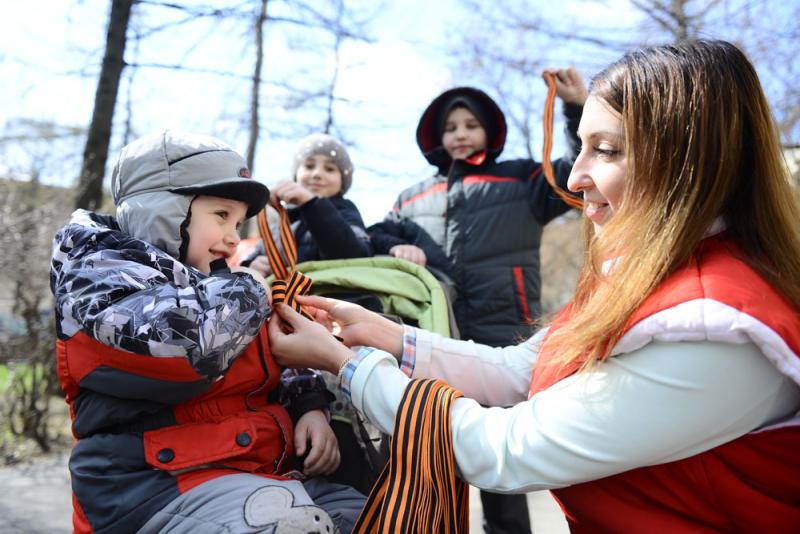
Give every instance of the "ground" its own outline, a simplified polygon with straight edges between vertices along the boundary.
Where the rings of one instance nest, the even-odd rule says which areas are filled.
[[[52,534],[69,532],[71,528],[71,505],[66,450],[53,454],[41,456],[6,467],[0,468],[0,509],[0,532],[7,534]],[[561,511],[547,492],[536,492],[528,495],[528,500],[534,534],[566,534],[568,530]],[[482,533],[480,502],[477,491],[473,487],[470,494],[471,518],[470,534]]]

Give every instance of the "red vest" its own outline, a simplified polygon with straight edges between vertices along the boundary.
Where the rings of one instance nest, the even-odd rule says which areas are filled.
[[[753,432],[727,443],[686,459],[659,465],[643,467],[594,481],[579,484],[552,491],[565,512],[572,532],[657,532],[678,533],[717,532],[798,533],[800,528],[800,421],[796,418],[783,424]],[[800,376],[800,324],[798,310],[742,261],[735,245],[718,236],[703,242],[696,258],[665,280],[632,316],[622,337],[612,351],[612,356],[638,349],[654,339],[668,339],[672,341],[707,339],[738,341],[749,338],[786,375]],[[539,353],[531,384],[531,396],[575,372],[579,363],[560,370],[558,365],[547,365],[557,351],[551,347]],[[568,319],[566,311],[554,323]]]
[[[278,476],[286,470],[286,460],[293,455],[293,425],[287,412],[279,403],[268,401],[268,393],[278,387],[281,371],[269,352],[265,322],[258,335],[238,357],[223,377],[212,384],[206,392],[172,407],[176,424],[141,433],[146,463],[141,470],[172,472],[180,494],[215,477],[244,471],[269,476]],[[80,332],[69,339],[57,342],[58,371],[60,381],[75,422],[75,401],[81,391],[81,382],[98,370],[106,373],[110,369],[124,376],[137,376],[176,384],[195,382],[201,378],[184,357],[164,357],[144,356],[113,349]],[[73,521],[75,532],[92,532],[87,516],[96,502],[80,502],[73,497],[75,512]],[[136,491],[131,491],[132,500],[143,499],[142,506],[147,506],[146,495]]]

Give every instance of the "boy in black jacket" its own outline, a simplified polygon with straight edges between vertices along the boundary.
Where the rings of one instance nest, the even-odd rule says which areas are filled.
[[[539,247],[544,224],[570,209],[551,188],[543,175],[541,163],[528,159],[497,161],[505,143],[506,124],[503,112],[485,92],[470,87],[458,87],[444,92],[432,101],[423,113],[417,129],[417,142],[425,158],[438,169],[437,174],[403,191],[385,220],[368,228],[375,254],[388,254],[443,271],[453,280],[457,294],[453,307],[461,338],[495,346],[509,345],[530,336],[530,323],[540,315]],[[566,156],[552,162],[556,180],[564,190],[579,146],[577,130],[587,92],[583,80],[574,68],[554,70],[558,96],[562,99],[570,149]],[[487,532],[493,534],[530,532],[525,495],[501,496],[481,492]]]

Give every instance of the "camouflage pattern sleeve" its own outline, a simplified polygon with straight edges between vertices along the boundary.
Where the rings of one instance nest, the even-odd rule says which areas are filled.
[[[221,375],[257,334],[269,311],[265,289],[250,276],[242,273],[225,273],[209,277],[186,266],[155,247],[101,224],[97,215],[82,212],[88,219],[74,225],[76,212],[72,222],[56,234],[51,271],[51,284],[55,298],[59,337],[66,338],[81,330],[93,338],[111,347],[139,354],[155,356],[185,356],[198,373],[212,379]]]

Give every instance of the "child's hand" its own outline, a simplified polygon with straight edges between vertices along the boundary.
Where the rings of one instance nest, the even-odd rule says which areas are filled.
[[[272,274],[272,270],[268,259],[266,255],[259,255],[250,263],[249,267],[254,270],[258,271],[262,276],[266,277]]]
[[[567,103],[579,105],[583,105],[588,96],[588,92],[585,84],[579,72],[573,66],[565,69],[545,69],[542,74],[543,79],[546,81],[545,75],[548,73],[553,74],[555,78],[557,96]]]
[[[332,474],[338,467],[340,462],[340,454],[337,440],[333,431],[323,410],[313,410],[300,417],[295,427],[294,438],[295,452],[298,457],[302,457],[308,449],[308,454],[303,463],[303,472],[309,476]]]
[[[395,245],[389,250],[389,254],[392,256],[409,261],[422,266],[426,265],[427,259],[423,250],[415,245]]]
[[[301,206],[316,196],[312,192],[295,182],[290,180],[285,180],[278,183],[271,191],[273,196],[288,203]]]

